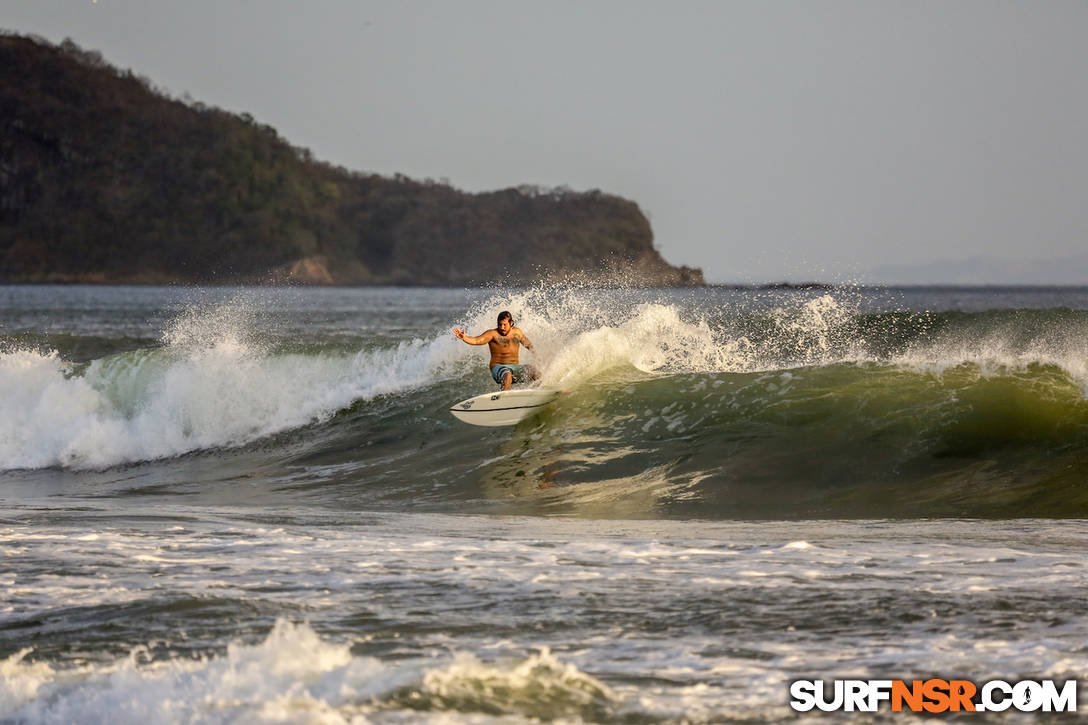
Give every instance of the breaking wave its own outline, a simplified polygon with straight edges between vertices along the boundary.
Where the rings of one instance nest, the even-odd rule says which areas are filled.
[[[0,351],[0,469],[101,469],[204,452],[219,456],[235,451],[266,458],[298,478],[300,466],[349,489],[367,488],[369,504],[397,506],[409,499],[439,507],[483,499],[522,511],[614,515],[780,516],[785,515],[1085,515],[1088,501],[1075,493],[1054,494],[1088,474],[1088,312],[1066,309],[927,312],[865,310],[848,290],[769,300],[658,296],[642,291],[539,288],[491,295],[435,321],[426,331],[305,338],[261,328],[253,302],[244,298],[188,308],[173,318],[157,344],[109,353],[81,362],[66,358],[64,346],[9,340]],[[522,358],[542,369],[542,383],[571,391],[545,413],[512,429],[481,433],[449,418],[448,404],[493,386],[483,364],[486,351],[459,343],[448,332],[456,324],[476,333],[492,326],[497,309],[509,309],[538,348]],[[412,476],[404,478],[405,458],[412,457]],[[275,441],[289,434],[290,450]]]
[[[444,663],[423,662],[385,663],[373,657],[352,656],[350,645],[323,640],[310,626],[280,619],[262,643],[231,643],[221,657],[151,659],[147,648],[136,648],[123,660],[58,670],[44,662],[26,661],[34,650],[27,648],[0,662],[0,711],[19,722],[66,723],[82,721],[88,712],[109,714],[110,722],[140,724],[187,722],[322,722],[333,723],[368,722],[376,713],[393,715],[392,721],[450,722],[455,714],[507,715],[551,720],[598,721],[610,714],[618,699],[606,685],[555,658],[545,649],[518,662],[486,663],[467,653],[457,654]]]

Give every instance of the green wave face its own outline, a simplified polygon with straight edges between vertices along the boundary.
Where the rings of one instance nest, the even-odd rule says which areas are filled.
[[[495,463],[492,485],[528,496],[533,484],[552,493],[538,498],[543,508],[573,512],[590,505],[597,516],[616,506],[618,515],[639,514],[628,506],[633,495],[641,499],[643,515],[727,517],[1078,516],[1088,512],[1088,497],[1075,493],[1088,468],[1088,404],[1075,380],[1055,366],[1034,365],[1014,373],[989,375],[970,362],[934,375],[894,366],[866,363],[823,366],[768,373],[686,374],[621,385],[602,385],[586,395],[573,395],[510,445],[512,453],[522,446],[515,465]],[[589,488],[597,492],[593,501],[586,499]],[[527,482],[514,484],[521,472]]]

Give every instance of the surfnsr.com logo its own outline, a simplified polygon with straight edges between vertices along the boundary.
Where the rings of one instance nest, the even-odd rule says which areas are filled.
[[[1075,712],[1077,707],[1077,680],[1068,680],[1060,685],[1054,680],[1025,680],[1013,683],[995,679],[979,686],[967,680],[928,679],[908,682],[901,680],[835,680],[830,684],[820,680],[797,680],[790,684],[790,705],[794,711],[807,712],[816,709],[826,712],[875,712],[888,704],[892,712],[907,711],[932,713],[955,712],[1001,712],[1011,708],[1023,712]]]

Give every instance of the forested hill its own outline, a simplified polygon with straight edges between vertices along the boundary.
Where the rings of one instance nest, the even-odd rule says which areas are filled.
[[[39,39],[0,34],[0,281],[147,282],[254,282],[291,280],[331,284],[472,285],[574,275],[598,280],[615,274],[629,284],[662,285],[702,284],[701,270],[669,266],[654,249],[650,224],[635,203],[594,190],[586,193],[525,187],[472,195],[439,183],[353,172],[313,160],[309,151],[291,146],[268,125],[195,102],[171,99],[145,79],[107,64],[98,53],[82,50],[68,40],[57,47]]]

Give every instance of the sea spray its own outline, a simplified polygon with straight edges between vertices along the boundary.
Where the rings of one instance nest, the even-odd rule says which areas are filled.
[[[644,290],[608,289],[552,284],[510,293],[497,293],[472,309],[472,320],[478,327],[493,326],[486,318],[496,310],[509,308],[518,324],[542,350],[537,359],[545,367],[544,384],[573,385],[618,366],[631,366],[646,373],[719,372],[744,372],[838,362],[866,357],[863,341],[853,336],[856,303],[847,292],[839,299],[827,294],[761,311],[755,317],[747,307],[710,307],[699,301],[678,301],[671,295]]]
[[[238,446],[278,432],[320,422],[357,400],[421,387],[458,372],[460,358],[453,340],[415,338],[384,349],[364,349],[351,354],[335,353],[297,354],[280,352],[252,327],[256,313],[244,299],[184,311],[163,331],[161,347],[111,355],[77,367],[60,359],[55,351],[11,349],[0,353],[0,469],[49,467],[100,468],[121,463],[174,456],[201,449]]]
[[[1040,365],[1057,367],[1078,383],[1084,396],[1088,398],[1088,314],[1066,310],[994,310],[977,313],[945,313],[932,316],[935,329],[915,339],[899,354],[890,357],[889,362],[909,368],[938,375],[965,364],[973,365],[982,375],[997,376],[1025,371],[1031,367]]]

